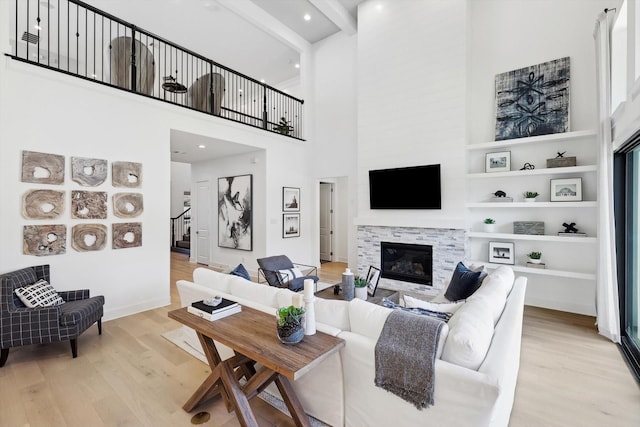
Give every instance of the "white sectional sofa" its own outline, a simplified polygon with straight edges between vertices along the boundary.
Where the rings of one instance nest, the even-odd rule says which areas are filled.
[[[308,413],[332,426],[351,426],[356,427],[393,426],[508,426],[519,368],[524,298],[527,280],[521,277],[514,279],[513,271],[507,267],[500,267],[487,277],[480,288],[453,315],[439,344],[440,359],[436,360],[434,405],[421,411],[399,397],[375,386],[374,349],[382,328],[391,309],[356,299],[349,302],[316,298],[315,306],[317,330],[345,339],[345,347],[294,383],[297,395]],[[198,267],[193,274],[193,282],[181,280],[176,283],[183,307],[210,296],[219,295],[273,315],[277,307],[291,304],[293,292],[251,282],[241,278]],[[226,358],[232,354],[231,350],[217,343],[221,357]],[[194,347],[199,344],[194,333]],[[269,391],[277,395],[275,388]]]

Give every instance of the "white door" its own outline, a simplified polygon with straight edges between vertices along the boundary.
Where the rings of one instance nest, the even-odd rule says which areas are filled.
[[[333,244],[333,183],[320,183],[320,259],[324,261],[333,261],[333,254],[332,250]]]
[[[197,191],[196,195],[197,199],[197,211],[195,217],[195,221],[197,225],[196,230],[196,262],[199,263],[208,265],[210,261],[210,231],[211,211],[210,188],[209,181],[199,181],[197,184]]]

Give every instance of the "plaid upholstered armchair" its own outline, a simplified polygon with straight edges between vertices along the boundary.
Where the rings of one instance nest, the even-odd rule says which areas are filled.
[[[8,357],[9,349],[13,347],[34,344],[42,344],[58,341],[70,340],[73,358],[77,357],[77,337],[97,321],[98,333],[102,334],[101,321],[103,314],[104,296],[89,297],[89,290],[62,291],[56,292],[64,301],[61,305],[28,308],[16,294],[14,290],[33,284],[39,280],[43,279],[50,283],[50,272],[49,265],[42,265],[22,269],[0,275],[0,367],[4,366]]]

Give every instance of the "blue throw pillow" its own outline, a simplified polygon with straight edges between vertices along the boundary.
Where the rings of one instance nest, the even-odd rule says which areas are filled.
[[[249,281],[251,281],[251,277],[246,269],[243,265],[244,264],[239,264],[236,268],[229,273],[229,274],[238,276],[243,278]]]
[[[445,294],[445,298],[450,301],[457,301],[466,299],[472,295],[480,286],[482,281],[481,276],[483,271],[473,271],[468,268],[461,262],[459,262],[455,269],[450,283]]]

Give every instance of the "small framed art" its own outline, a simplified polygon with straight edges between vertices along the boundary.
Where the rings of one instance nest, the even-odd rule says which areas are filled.
[[[380,276],[380,270],[374,266],[370,266],[368,272],[366,282],[367,280],[367,292],[369,296],[375,296],[377,286]]]
[[[582,178],[569,178],[567,179],[550,179],[550,201],[554,202],[571,201],[582,201]]]
[[[282,210],[285,212],[300,212],[300,188],[288,187],[283,187],[283,201]]]
[[[515,264],[514,249],[514,243],[510,242],[489,242],[489,262],[493,263],[504,264],[508,264],[512,265]]]
[[[489,173],[496,172],[507,172],[511,170],[511,152],[509,151],[502,152],[486,153],[486,159],[485,172]]]
[[[283,214],[283,238],[300,237],[300,216],[299,212],[294,214]]]

